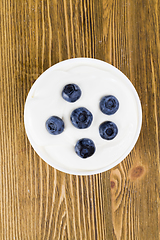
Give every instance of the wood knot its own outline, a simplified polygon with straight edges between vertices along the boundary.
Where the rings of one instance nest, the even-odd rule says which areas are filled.
[[[115,186],[115,182],[113,181],[111,181],[111,188],[114,188]]]
[[[114,188],[116,184],[115,183],[114,181],[111,181],[111,188]]]
[[[137,166],[133,168],[132,168],[130,173],[130,177],[132,180],[136,180],[136,179],[141,177],[144,173],[144,171],[145,171],[143,166]]]

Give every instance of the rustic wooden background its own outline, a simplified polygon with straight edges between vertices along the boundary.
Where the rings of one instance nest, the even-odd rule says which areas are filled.
[[[160,17],[160,2],[155,0],[41,0],[0,0],[0,7],[0,239],[5,240],[42,240],[121,240],[159,240],[160,222],[159,152],[160,84],[160,31],[159,27]],[[113,169],[98,175],[88,176],[76,176],[65,174],[54,169],[39,158],[32,148],[25,133],[23,119],[24,103],[29,90],[33,83],[42,72],[55,63],[72,57],[90,57],[103,60],[114,65],[127,75],[136,88],[141,99],[143,110],[143,124],[141,134],[135,147],[129,156],[120,164]]]

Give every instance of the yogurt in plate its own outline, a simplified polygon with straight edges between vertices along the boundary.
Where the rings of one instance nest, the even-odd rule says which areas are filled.
[[[66,173],[78,175],[89,175],[103,172],[113,167],[122,161],[130,152],[133,148],[138,138],[141,129],[142,119],[142,113],[141,104],[137,93],[134,87],[127,77],[118,69],[107,63],[99,60],[88,58],[76,58],[63,61],[54,65],[40,75],[31,88],[26,100],[24,112],[24,120],[26,132],[29,140],[34,149],[41,158],[50,165],[55,168]],[[92,123],[87,129],[79,129],[74,126],[70,119],[71,114],[75,108],[84,107],[90,111],[94,117]],[[78,156],[75,151],[75,146],[78,140],[83,138],[87,138],[93,141],[96,149],[93,155],[85,159]],[[101,98],[108,95],[113,95],[119,100],[119,109],[115,114],[107,115],[102,112],[99,105]],[[62,91],[64,86],[72,83],[78,85],[81,90],[81,97],[76,101],[72,103],[65,101],[62,96]],[[65,127],[63,132],[58,135],[51,135],[47,130],[45,124],[47,119],[52,116],[57,116],[63,120]],[[115,123],[118,129],[118,133],[114,139],[110,140],[106,140],[101,137],[99,133],[99,126],[106,121],[111,121]]]

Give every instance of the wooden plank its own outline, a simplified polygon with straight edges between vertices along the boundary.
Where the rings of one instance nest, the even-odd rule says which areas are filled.
[[[159,85],[159,33],[158,20],[159,8],[158,1],[146,2],[125,1],[116,1],[112,6],[112,12],[110,20],[110,27],[112,30],[109,37],[105,27],[108,23],[108,6],[107,1],[104,1],[104,39],[108,42],[107,46],[111,45],[111,49],[110,60],[106,55],[106,60],[110,62],[128,76],[138,92],[142,103],[143,113],[143,123],[141,135],[135,147],[129,156],[120,164],[112,170],[110,176],[111,180],[112,208],[112,217],[115,239],[159,239],[158,232],[158,208],[159,198],[158,193],[159,189],[158,185],[159,181],[159,153],[158,120],[159,112],[158,107]]]
[[[24,1],[2,0],[0,4],[0,27],[1,31],[0,40],[0,110],[1,114],[0,123],[0,213],[0,239],[39,239],[88,240],[125,239],[129,240],[138,239],[159,239],[159,230],[158,225],[160,223],[159,198],[159,124],[160,113],[159,106],[160,86],[159,77],[160,50],[159,29],[159,1],[105,0],[98,1],[94,0],[28,0]],[[48,165],[35,153],[26,137],[23,120],[24,103],[30,88],[39,75],[50,66],[60,61],[75,57],[91,57],[107,61],[120,69],[123,73],[127,75],[138,91],[142,103],[143,113],[143,123],[141,135],[135,147],[129,156],[120,164],[110,171],[92,176],[75,176],[59,172]]]

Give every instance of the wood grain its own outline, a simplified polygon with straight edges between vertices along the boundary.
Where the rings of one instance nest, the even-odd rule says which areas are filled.
[[[0,70],[0,111],[1,115],[0,122],[0,239],[5,240],[17,239],[52,240],[110,240],[114,239],[121,240],[158,240],[160,235],[160,224],[159,151],[160,134],[159,130],[160,108],[159,100],[160,92],[160,47],[159,24],[160,5],[158,0],[147,1],[129,0],[99,0],[28,0],[24,1],[6,0],[0,0]],[[109,171],[91,176],[76,176],[65,174],[54,169],[45,163],[33,150],[25,134],[23,119],[24,103],[30,88],[39,75],[50,66],[60,61],[75,57],[88,57],[100,59],[112,64],[125,73],[134,85],[141,99],[143,111],[143,122],[141,134],[137,143],[133,150],[123,162]]]

